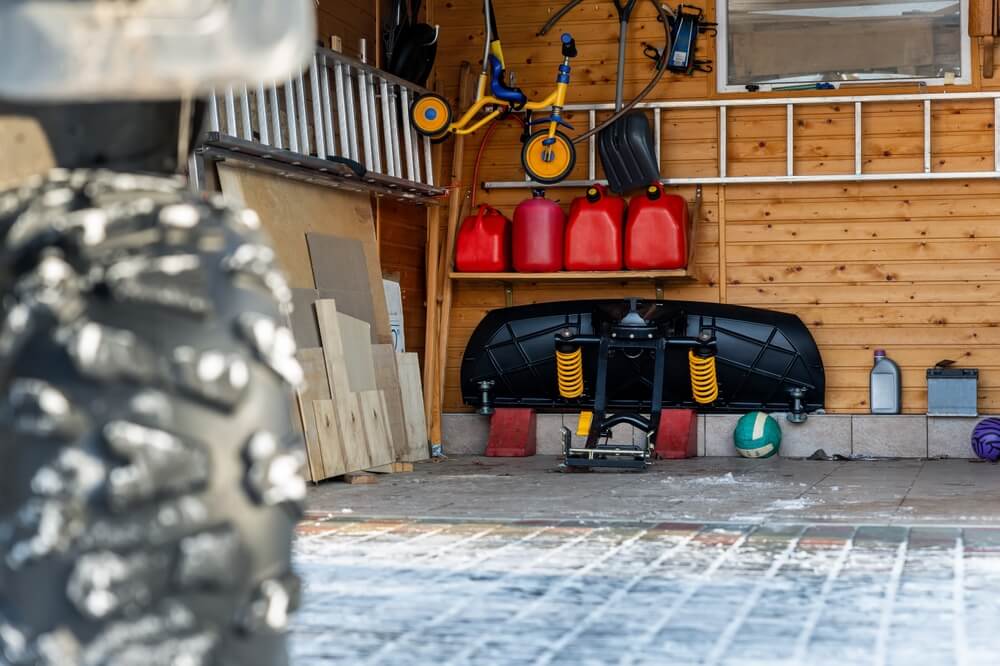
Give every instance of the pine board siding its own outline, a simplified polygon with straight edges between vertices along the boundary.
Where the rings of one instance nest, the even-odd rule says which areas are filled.
[[[926,411],[925,369],[946,358],[980,369],[980,411],[1000,410],[1000,183],[987,181],[890,182],[705,186],[703,216],[698,233],[694,284],[666,285],[665,298],[705,300],[783,310],[801,315],[819,343],[827,369],[827,405],[830,412],[861,413],[868,411],[868,372],[874,347],[884,347],[904,370],[904,412]],[[582,2],[546,38],[534,36],[556,6],[527,0],[509,0],[496,6],[508,64],[529,96],[540,97],[550,90],[559,58],[558,34],[572,32],[581,55],[574,62],[570,102],[612,102],[616,69],[617,23],[612,2]],[[993,102],[974,100],[935,104],[932,116],[933,171],[985,170],[993,167]],[[863,171],[882,174],[923,168],[923,109],[919,102],[866,105],[863,115]],[[795,114],[796,174],[851,173],[854,167],[854,106],[847,103],[810,107]],[[729,110],[728,172],[732,175],[777,175],[786,172],[785,108],[743,108]],[[661,142],[665,176],[717,176],[719,132],[714,112],[707,110],[664,111]],[[467,60],[478,68],[483,33],[480,0],[432,0],[435,21],[443,25],[437,78],[447,97],[456,97],[460,62]],[[459,390],[459,364],[469,336],[488,309],[505,306],[500,285],[457,283],[448,358],[445,411],[464,411]],[[516,284],[513,295],[515,305],[565,299],[654,295],[653,283],[617,281],[580,284]],[[649,79],[652,64],[641,56],[642,42],[661,43],[662,31],[648,2],[639,2],[630,30],[626,95],[635,95]],[[480,181],[523,179],[518,160],[518,126],[508,120],[495,135],[481,166]],[[668,75],[653,94],[653,100],[716,98],[714,74],[696,73],[692,78]],[[510,214],[526,191],[479,192],[479,198]],[[982,79],[980,53],[973,52],[974,85],[949,88],[955,91],[998,90],[1000,78]],[[472,137],[463,168],[469,183],[482,131]],[[912,93],[918,88],[854,88],[847,94]],[[714,37],[701,36],[698,56],[715,58]],[[551,194],[565,205],[582,192],[559,189]],[[583,151],[572,178],[586,178],[586,146]],[[586,115],[568,113],[567,121],[585,127]],[[714,2],[701,2],[709,17],[714,16]],[[677,191],[692,200],[694,188]],[[777,97],[817,93],[775,93]]]
[[[359,47],[361,38],[367,40],[367,53],[369,62],[375,63],[375,49],[377,42],[375,0],[319,0],[317,4],[317,25],[320,41],[329,48],[329,37],[334,36],[341,37],[344,54],[356,57],[360,55]]]
[[[426,208],[417,205],[382,199],[378,208],[380,234],[378,240],[381,266],[385,274],[399,275],[402,291],[405,338],[407,351],[418,353],[422,365],[425,347],[426,283]]]

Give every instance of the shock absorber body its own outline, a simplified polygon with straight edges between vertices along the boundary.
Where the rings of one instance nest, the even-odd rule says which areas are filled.
[[[693,397],[696,403],[704,405],[713,403],[719,396],[716,362],[716,348],[711,334],[707,332],[702,332],[698,339],[702,343],[698,347],[689,349],[688,354]]]
[[[581,397],[584,391],[583,364],[582,348],[578,343],[568,342],[557,342],[556,347],[557,377],[558,386],[561,397],[568,399],[575,399]]]

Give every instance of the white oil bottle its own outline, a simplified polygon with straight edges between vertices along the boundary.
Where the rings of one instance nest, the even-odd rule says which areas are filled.
[[[874,362],[870,377],[870,405],[872,414],[899,414],[901,410],[901,374],[899,366],[887,356],[884,349],[875,349],[874,354]]]

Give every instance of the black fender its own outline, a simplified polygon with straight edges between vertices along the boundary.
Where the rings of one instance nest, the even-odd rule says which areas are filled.
[[[640,312],[667,336],[696,336],[701,330],[712,330],[718,341],[717,369],[721,395],[713,405],[695,405],[691,393],[687,349],[668,350],[663,402],[665,408],[691,408],[703,413],[738,413],[750,411],[785,411],[790,408],[789,388],[805,388],[804,407],[810,413],[824,408],[825,372],[821,356],[811,333],[796,315],[756,308],[700,302],[640,300]],[[557,389],[554,336],[567,327],[583,335],[599,335],[628,312],[626,299],[563,301],[499,309],[489,312],[475,330],[467,346],[461,368],[461,386],[464,403],[479,407],[482,394],[478,383],[493,380],[493,402],[496,407],[531,407],[542,410],[575,411],[592,407],[597,350],[593,347],[584,348],[585,394],[578,400],[561,399]],[[610,362],[608,386],[611,409],[641,412],[649,402],[653,367],[647,356],[631,359],[619,354]]]

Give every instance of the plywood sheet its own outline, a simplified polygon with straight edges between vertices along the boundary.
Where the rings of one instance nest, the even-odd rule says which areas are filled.
[[[364,465],[363,461],[357,460],[360,454],[354,452],[354,447],[351,440],[344,438],[349,437],[349,433],[342,425],[340,417],[344,410],[334,400],[316,400],[311,404],[315,415],[318,437],[322,447],[328,454],[324,461],[327,471],[327,478],[341,475],[353,469],[362,469],[356,465]]]
[[[385,414],[385,406],[383,394],[377,391],[364,391],[357,394],[357,398],[361,412],[367,447],[368,461],[363,469],[369,469],[391,464],[394,456],[388,430],[388,426]]]
[[[318,289],[293,288],[293,312],[290,318],[290,323],[298,348],[315,348],[321,346],[319,329],[313,304],[319,299]]]
[[[405,418],[395,350],[392,345],[373,345],[372,349],[375,371],[376,386],[383,394],[386,408],[385,413],[394,454],[394,460],[403,460],[407,452],[407,441],[405,425]]]
[[[385,434],[384,417],[375,391],[354,392],[351,386],[351,379],[348,373],[348,355],[358,355],[357,349],[368,349],[369,359],[371,346],[367,334],[367,328],[355,330],[353,334],[342,332],[341,322],[353,327],[352,321],[339,315],[334,300],[319,300],[315,305],[323,345],[325,362],[328,374],[332,405],[322,405],[323,412],[317,411],[317,419],[329,423],[336,422],[336,430],[344,453],[343,470],[336,473],[353,472],[393,462],[392,446]],[[355,379],[356,383],[363,385],[370,380]],[[369,393],[375,393],[376,397],[363,397]],[[369,382],[374,385],[374,377]]]
[[[424,406],[421,373],[418,355],[414,353],[397,353],[399,379],[402,402],[403,421],[405,426],[406,448],[401,458],[403,462],[418,462],[429,458],[428,440]]]
[[[309,469],[312,482],[317,482],[330,477],[326,470],[326,459],[330,458],[331,462],[343,456],[331,452],[324,453],[314,410],[314,400],[330,400],[330,394],[323,350],[319,348],[303,348],[297,352],[296,357],[304,371],[305,384],[298,392],[297,399],[306,445]]]
[[[373,354],[373,347],[370,341],[370,324],[341,313],[338,308],[337,318],[340,329],[342,346],[344,354],[344,368],[347,374],[350,392],[356,393],[377,389]]]
[[[344,355],[344,347],[335,302],[326,300],[316,301],[315,307],[322,340],[331,396],[346,395],[351,393]]]
[[[270,174],[223,164],[218,167],[221,187],[227,202],[252,208],[259,214],[263,225],[270,235],[280,262],[288,274],[291,286],[301,288],[325,288],[315,282],[307,235],[340,239],[339,250],[331,255],[324,250],[317,253],[317,263],[325,266],[323,276],[324,284],[335,290],[341,289],[343,284],[367,284],[371,306],[371,319],[376,343],[392,343],[385,301],[371,200],[369,194],[344,191],[305,183]],[[336,264],[352,253],[355,257],[342,272]],[[359,263],[363,262],[363,273],[356,275]]]
[[[379,342],[378,329],[382,326],[391,334],[381,278],[378,284],[382,291],[380,300],[374,292],[364,244],[359,240],[320,234],[308,234],[307,241],[316,287],[324,293],[324,297],[336,300],[340,312],[369,323],[373,329],[372,342]],[[380,307],[382,316],[377,312]]]

